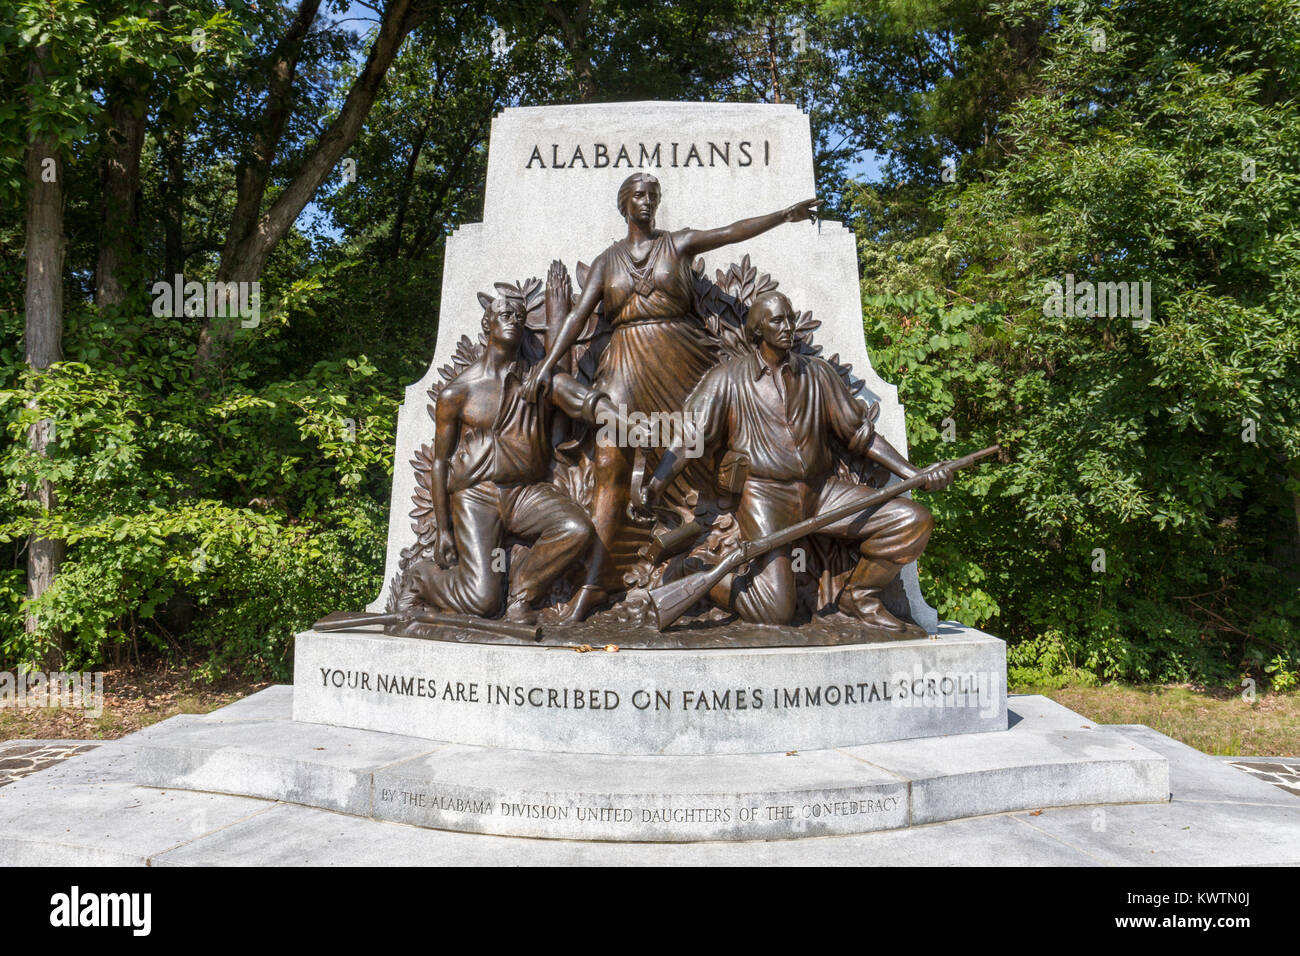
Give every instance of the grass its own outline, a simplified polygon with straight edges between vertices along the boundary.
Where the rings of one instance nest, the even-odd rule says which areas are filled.
[[[1043,694],[1098,724],[1143,724],[1208,754],[1231,756],[1300,756],[1300,692],[1260,694],[1252,701],[1243,698],[1240,691],[1184,685],[1143,686],[1111,684],[1097,686],[1037,687],[1029,685],[1011,687],[1011,693]]]
[[[0,707],[0,741],[19,739],[115,739],[178,714],[203,714],[219,708],[268,686],[268,682],[228,677],[214,684],[201,681],[190,667],[170,668],[159,667],[109,669],[104,672],[104,697],[102,713],[96,716],[77,709]]]

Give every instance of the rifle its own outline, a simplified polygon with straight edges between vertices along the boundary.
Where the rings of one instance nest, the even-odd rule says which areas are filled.
[[[541,626],[501,620],[485,619],[452,613],[423,609],[413,609],[404,611],[383,614],[363,612],[349,615],[344,612],[336,612],[323,618],[312,626],[314,630],[325,632],[346,630],[360,626],[416,623],[472,628],[493,634],[535,641],[541,638]]]
[[[945,468],[956,472],[1000,451],[1000,446],[996,445],[955,460],[933,464],[909,479],[880,490],[863,500],[805,519],[790,526],[751,541],[743,541],[714,566],[691,574],[649,591],[659,631],[665,631],[728,574],[755,559],[777,548],[813,533],[837,521],[874,507],[924,483],[934,471]]]

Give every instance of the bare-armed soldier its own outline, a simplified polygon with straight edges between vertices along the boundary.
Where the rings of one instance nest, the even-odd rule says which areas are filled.
[[[547,480],[547,465],[551,456],[550,423],[552,404],[571,416],[595,424],[598,415],[615,413],[607,398],[564,373],[554,376],[548,402],[527,402],[521,390],[529,369],[518,353],[525,330],[524,306],[520,300],[500,296],[490,302],[481,323],[488,339],[483,355],[443,387],[436,402],[432,497],[437,529],[433,560],[418,561],[409,571],[409,595],[432,608],[486,617],[497,615],[502,605],[503,579],[498,561],[505,531],[533,541],[527,555],[511,569],[505,616],[508,620],[530,623],[538,619],[534,604],[544,597],[555,579],[591,546],[595,529],[585,510]]]

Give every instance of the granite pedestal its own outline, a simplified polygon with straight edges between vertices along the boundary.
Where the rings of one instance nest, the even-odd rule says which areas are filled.
[[[144,746],[144,732],[154,736],[183,726],[244,726],[248,738],[269,741],[290,724],[291,687],[276,687],[203,717],[182,717],[115,741],[0,788],[0,866],[403,866],[446,867],[539,865],[544,866],[921,866],[1086,867],[1111,866],[1300,866],[1300,798],[1143,726],[1094,726],[1080,715],[1063,712],[1061,734],[1091,740],[1090,731],[1127,741],[1168,761],[1170,800],[1128,805],[1035,806],[1027,794],[1021,810],[844,836],[747,842],[638,843],[508,837],[427,828],[271,799],[146,786],[138,782],[161,748]],[[355,749],[318,743],[339,767],[359,768],[364,756]],[[1010,711],[1020,717],[1036,699],[1012,696]],[[1025,716],[1008,733],[1034,727],[1033,717]]]
[[[594,755],[474,746],[308,723],[293,719],[290,688],[274,688],[206,717],[177,717],[132,736],[138,752],[136,780],[154,788],[222,793],[311,806],[370,819],[459,832],[588,841],[677,842],[773,840],[858,834],[1031,808],[1166,801],[1169,794],[1169,767],[1164,756],[1041,697],[1015,698],[1007,730],[821,749],[726,755]]]
[[[760,753],[831,748],[902,739],[1006,730],[1005,642],[974,629],[946,624],[930,639],[823,647],[680,650],[576,651],[568,647],[486,645],[386,636],[376,630],[301,634],[296,642],[293,716],[297,721],[373,730],[469,745],[550,752],[619,755],[691,755]]]

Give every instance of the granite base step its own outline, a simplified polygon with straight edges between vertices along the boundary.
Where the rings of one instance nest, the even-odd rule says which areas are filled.
[[[371,819],[460,832],[587,841],[676,842],[769,840],[857,834],[1019,810],[1085,805],[1166,802],[1170,796],[1167,759],[1115,731],[1100,727],[1042,696],[1011,697],[1009,730],[993,733],[966,734],[821,750],[710,756],[611,756],[478,747],[292,720],[292,688],[276,686],[207,716],[176,717],[132,736],[139,749],[138,782],[146,786],[247,796],[320,808]]]

